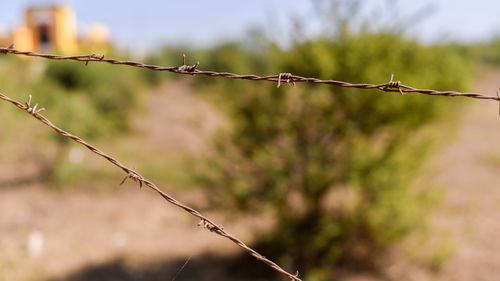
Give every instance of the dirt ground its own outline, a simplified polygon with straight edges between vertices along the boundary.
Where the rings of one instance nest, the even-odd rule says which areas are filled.
[[[147,189],[140,190],[132,183],[127,183],[117,192],[105,193],[85,189],[69,192],[48,191],[37,184],[0,189],[0,280],[10,281],[27,280],[148,280],[262,280],[260,272],[269,270],[251,259],[243,261],[237,254],[242,251],[229,242],[198,227],[196,220],[171,206]],[[444,190],[446,195],[433,223],[434,227],[446,235],[451,254],[439,271],[397,259],[388,262],[384,269],[391,280],[496,280],[500,278],[500,214],[499,210],[500,200],[500,121],[497,102],[472,100],[457,122],[463,123],[456,133],[450,135],[449,142],[435,156],[429,165],[435,171],[430,183]],[[163,87],[149,97],[148,107],[151,113],[137,120],[138,124],[148,124],[141,136],[131,138],[131,142],[147,142],[153,147],[161,145],[166,149],[194,151],[203,145],[203,138],[197,134],[201,131],[208,135],[214,131],[219,121],[211,112],[210,107],[191,96],[188,84],[184,81]],[[233,221],[221,213],[210,213],[231,232],[249,242],[253,238],[247,229],[266,226],[257,218]],[[487,94],[493,94],[500,89],[500,69],[484,69],[479,72],[475,90]],[[187,202],[194,202],[201,196],[192,191],[172,190],[166,187],[166,191]],[[368,273],[351,274],[343,280],[383,280]],[[192,106],[198,117],[192,117],[178,108]],[[169,134],[158,134],[160,125]],[[178,272],[189,259],[182,271]]]
[[[469,110],[465,112],[462,128],[456,136],[435,158],[434,165],[443,167],[441,172],[435,176],[434,182],[446,189],[446,198],[441,211],[436,221],[438,226],[449,229],[451,239],[456,245],[456,254],[448,261],[437,280],[498,280],[500,276],[500,240],[498,236],[500,229],[500,126],[499,106],[496,102],[481,101],[472,102]],[[482,69],[479,73],[475,86],[475,90],[482,93],[493,95],[500,90],[500,69]]]

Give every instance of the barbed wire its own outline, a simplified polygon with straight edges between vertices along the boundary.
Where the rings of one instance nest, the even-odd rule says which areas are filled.
[[[113,164],[118,167],[127,174],[120,184],[122,184],[128,179],[138,182],[141,189],[143,184],[155,191],[167,201],[177,207],[182,209],[200,220],[197,226],[201,226],[212,232],[228,239],[243,249],[258,260],[264,263],[293,281],[302,281],[298,276],[298,271],[294,276],[283,269],[277,264],[267,258],[248,246],[242,241],[236,237],[225,231],[223,227],[218,225],[212,220],[203,215],[195,209],[184,204],[160,189],[152,182],[144,177],[135,170],[126,166],[116,159],[109,155],[77,136],[71,134],[59,128],[44,116],[40,114],[46,108],[38,108],[38,104],[31,106],[32,98],[30,94],[28,101],[24,104],[1,93],[0,94],[0,99],[8,102],[14,105],[20,109],[28,113],[52,129],[60,135],[70,139],[84,146],[94,153],[102,157]]]
[[[409,93],[417,93],[426,95],[455,97],[459,96],[471,98],[500,101],[500,95],[497,91],[497,97],[476,93],[468,93],[453,91],[440,91],[428,89],[420,89],[405,85],[399,81],[395,81],[392,73],[389,82],[379,84],[359,83],[359,84],[333,80],[324,80],[285,73],[263,76],[253,74],[243,75],[227,72],[220,72],[198,69],[199,62],[191,66],[185,64],[185,55],[182,56],[182,65],[173,67],[160,66],[139,62],[105,58],[104,55],[91,54],[85,55],[66,56],[53,54],[47,54],[28,51],[21,51],[14,48],[13,44],[8,47],[0,47],[0,53],[43,58],[51,60],[70,60],[84,62],[86,66],[90,62],[103,62],[115,65],[123,65],[159,71],[166,71],[179,74],[199,75],[256,81],[267,81],[277,83],[278,88],[283,83],[291,83],[295,86],[298,82],[307,82],[317,84],[324,84],[342,87],[364,89],[374,89],[386,92],[398,92],[402,95]],[[290,274],[275,263],[260,254],[232,235],[196,210],[180,202],[160,189],[152,182],[148,180],[134,170],[128,167],[77,136],[71,134],[59,128],[52,123],[47,118],[40,114],[45,108],[37,109],[38,105],[31,107],[31,94],[28,101],[24,104],[5,95],[0,92],[0,99],[11,103],[28,113],[61,135],[81,144],[94,153],[104,158],[124,171],[126,175],[120,184],[130,179],[138,183],[141,188],[143,184],[154,190],[170,203],[200,219],[199,225],[217,234],[230,240],[254,257],[290,279],[296,281],[302,281],[298,276],[298,272],[294,275]]]
[[[306,82],[318,84],[325,84],[343,87],[363,89],[375,89],[386,92],[398,92],[402,95],[408,93],[417,93],[435,96],[445,96],[454,97],[458,96],[481,99],[500,101],[500,95],[494,96],[485,95],[480,93],[468,93],[453,91],[440,91],[428,89],[420,89],[405,85],[398,81],[393,81],[394,75],[391,75],[389,82],[378,84],[361,83],[357,84],[342,81],[303,77],[289,73],[282,73],[275,75],[260,76],[255,74],[245,75],[241,75],[228,72],[218,72],[198,69],[199,62],[191,66],[185,64],[185,55],[183,55],[183,65],[174,67],[168,67],[142,63],[143,62],[127,61],[106,58],[102,55],[91,54],[87,55],[65,56],[61,55],[37,53],[35,52],[15,50],[13,44],[9,47],[0,47],[0,53],[44,58],[52,60],[69,60],[85,62],[85,66],[90,62],[103,62],[116,65],[123,65],[148,69],[156,71],[166,71],[179,74],[198,75],[202,75],[216,77],[223,77],[233,79],[238,79],[258,81],[268,81],[277,83],[277,87],[280,87],[281,83],[291,83],[294,85],[300,82]]]

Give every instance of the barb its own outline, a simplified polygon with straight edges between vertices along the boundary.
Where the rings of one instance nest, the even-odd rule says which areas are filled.
[[[139,187],[142,188],[142,183],[144,180],[141,175],[137,174],[134,169],[134,171],[132,172],[127,174],[123,179],[120,184],[121,185],[123,185],[128,178],[132,179],[134,181],[139,183]]]
[[[394,75],[395,74],[391,74],[390,81],[385,85],[388,85],[384,87],[384,90],[391,89],[396,89],[401,93],[399,94],[404,95],[404,93],[402,89],[402,86],[400,81],[393,81]]]
[[[285,79],[285,82],[288,83],[291,81],[294,87],[295,87],[295,82],[291,73],[280,73],[278,76],[278,81],[277,88],[279,88],[281,84],[281,79]]]
[[[84,146],[94,153],[104,158],[122,170],[127,174],[122,183],[129,178],[139,183],[142,188],[142,183],[155,191],[167,201],[171,204],[187,212],[202,221],[203,226],[212,232],[217,234],[230,240],[238,246],[254,257],[291,280],[296,281],[302,281],[299,277],[289,273],[273,262],[246,245],[246,244],[234,236],[225,231],[223,228],[210,219],[206,217],[196,210],[182,203],[160,189],[152,182],[143,177],[139,173],[123,164],[113,157],[106,154],[96,147],[88,143],[79,137],[71,134],[61,129],[54,124],[40,113],[41,109],[36,110],[37,104],[32,108],[30,107],[31,99],[31,94],[28,101],[24,106],[21,102],[10,98],[2,93],[0,93],[0,99],[9,102],[22,110],[27,112],[62,136],[69,138],[78,143]]]
[[[45,108],[41,108],[37,110],[37,108],[38,104],[35,104],[35,105],[32,109],[31,104],[32,97],[33,96],[29,95],[28,103],[27,101],[25,104],[26,105],[24,109],[29,113],[33,115],[36,114],[37,114],[45,110]]]
[[[185,65],[185,56],[183,56],[183,65],[175,67],[168,67],[146,64],[139,62],[110,59],[94,54],[88,55],[66,56],[51,54],[47,54],[25,51],[21,51],[11,48],[0,47],[0,53],[44,58],[54,60],[72,60],[85,62],[86,66],[90,62],[104,62],[117,65],[125,65],[134,67],[150,69],[156,71],[166,71],[179,74],[202,75],[216,77],[223,77],[233,79],[239,79],[257,81],[268,81],[278,83],[279,87],[283,79],[287,82],[291,81],[294,85],[299,82],[306,82],[318,84],[325,84],[343,87],[363,89],[375,89],[386,92],[399,92],[400,94],[411,93],[417,93],[435,96],[445,96],[454,97],[459,96],[480,99],[493,100],[500,101],[500,97],[486,95],[479,93],[465,93],[453,91],[440,91],[428,89],[420,89],[405,85],[398,81],[393,81],[393,74],[389,82],[381,84],[370,84],[366,83],[358,84],[334,80],[324,80],[299,76],[288,73],[283,73],[276,75],[261,76],[253,74],[247,75],[242,75],[226,72],[217,72],[197,69],[199,62],[192,66]]]

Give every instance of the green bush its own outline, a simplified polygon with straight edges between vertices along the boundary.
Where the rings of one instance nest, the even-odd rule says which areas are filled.
[[[500,65],[500,36],[498,34],[486,42],[469,45],[462,46],[462,49],[478,58],[483,62],[487,64],[494,65]]]
[[[215,140],[213,152],[197,172],[198,181],[206,187],[207,193],[216,205],[251,213],[270,212],[276,220],[276,225],[271,231],[261,234],[259,243],[267,256],[276,256],[301,271],[313,270],[314,276],[321,276],[339,262],[352,262],[369,265],[388,246],[405,237],[423,224],[434,201],[432,191],[424,187],[416,188],[413,183],[436,135],[429,125],[449,115],[456,106],[449,98],[433,97],[415,94],[383,93],[379,91],[301,84],[295,87],[264,82],[228,81],[209,85],[206,89],[218,92],[217,104],[227,113],[230,125],[219,133]],[[213,51],[211,66],[222,65],[226,71],[249,73],[268,71],[272,73],[287,72],[308,77],[315,77],[361,83],[383,83],[388,81],[391,73],[406,84],[424,88],[465,90],[470,78],[472,64],[451,46],[425,46],[401,35],[384,32],[345,32],[334,37],[298,42],[288,49],[281,49],[271,44],[265,52],[258,55],[238,45],[224,45]]]

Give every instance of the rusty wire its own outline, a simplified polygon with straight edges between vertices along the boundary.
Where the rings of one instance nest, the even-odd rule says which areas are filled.
[[[46,108],[37,109],[38,105],[31,106],[31,95],[25,104],[11,98],[0,92],[0,99],[9,102],[24,111],[28,113],[52,129],[60,135],[71,139],[76,142],[84,146],[94,153],[104,158],[125,172],[126,176],[121,183],[122,185],[128,178],[139,183],[140,187],[144,184],[155,191],[167,201],[177,207],[182,209],[200,220],[197,226],[201,226],[212,232],[224,237],[230,240],[254,257],[293,281],[301,281],[297,274],[293,275],[283,269],[275,263],[248,246],[242,241],[224,230],[222,226],[217,225],[214,221],[206,217],[196,210],[184,204],[163,191],[152,182],[145,178],[136,171],[126,166],[116,159],[109,155],[77,136],[71,134],[59,128],[44,116],[39,113]]]
[[[253,74],[247,75],[242,75],[226,72],[217,72],[197,69],[199,62],[191,66],[185,64],[185,58],[183,55],[183,66],[167,67],[141,63],[142,62],[126,61],[105,58],[101,55],[92,54],[86,55],[66,56],[51,54],[45,54],[27,51],[15,50],[12,44],[9,48],[0,47],[0,53],[44,58],[52,60],[71,60],[85,62],[85,66],[90,62],[104,62],[117,65],[123,65],[160,71],[166,71],[181,74],[198,75],[215,76],[228,78],[258,81],[258,80],[276,82],[278,87],[283,83],[291,83],[306,82],[318,84],[325,84],[343,87],[363,89],[375,89],[386,92],[398,92],[402,95],[406,93],[417,93],[435,96],[460,96],[478,99],[483,99],[500,101],[500,96],[491,96],[478,93],[465,93],[453,91],[440,91],[428,89],[420,89],[405,85],[398,81],[393,81],[393,75],[391,75],[390,81],[382,84],[372,84],[366,83],[356,84],[334,80],[323,80],[316,78],[309,78],[291,74],[292,73],[281,73],[277,75],[273,75],[261,76]]]

